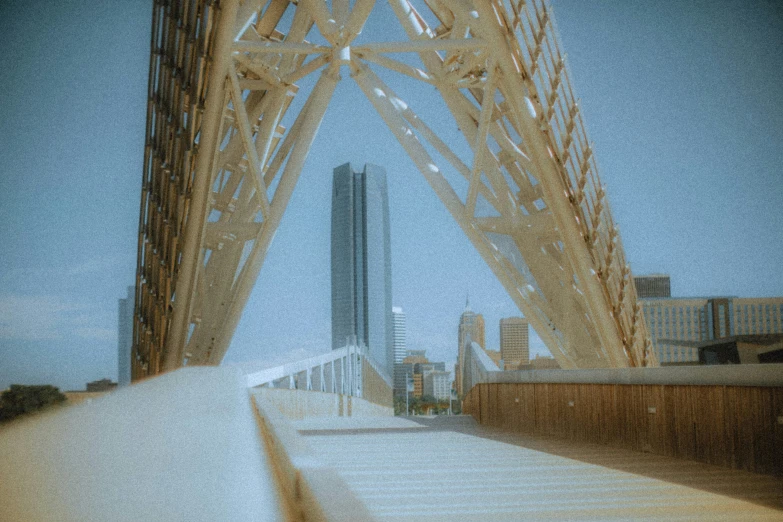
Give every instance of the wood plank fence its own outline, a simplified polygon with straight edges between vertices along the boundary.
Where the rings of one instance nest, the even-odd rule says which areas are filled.
[[[598,443],[783,477],[783,387],[706,385],[531,383],[481,383],[474,386],[463,400],[463,411],[474,416],[480,424],[524,433],[556,437],[574,441]]]

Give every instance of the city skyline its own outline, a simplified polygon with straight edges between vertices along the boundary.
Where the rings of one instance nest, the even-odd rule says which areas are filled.
[[[737,336],[747,336],[783,333],[783,297],[771,298],[742,298],[726,296],[713,296],[709,297],[651,297],[640,300],[654,347],[661,363],[680,362],[699,362],[699,343]]]
[[[717,9],[604,2],[590,6],[574,1],[557,1],[554,12],[574,82],[632,270],[638,274],[664,272],[672,275],[672,295],[729,295],[763,297],[783,295],[783,276],[779,271],[781,217],[772,211],[783,196],[780,169],[783,140],[782,86],[783,52],[778,44],[783,25],[780,8],[767,3],[730,2]],[[117,301],[134,281],[149,49],[150,5],[120,3],[102,10],[67,1],[54,6],[33,2],[0,6],[0,27],[3,31],[0,121],[2,188],[0,199],[5,263],[0,272],[0,389],[10,383],[52,383],[66,389],[83,388],[83,383],[117,375]],[[329,180],[322,165],[371,162],[387,166],[391,209],[395,302],[407,310],[409,347],[425,347],[438,360],[454,360],[453,331],[467,291],[490,322],[519,312],[351,82],[342,81],[319,134],[226,359],[228,363],[265,359],[276,362],[329,350],[328,230]],[[397,38],[385,4],[378,3],[365,33]],[[47,45],[37,30],[43,8],[58,30],[58,46]],[[426,107],[431,93],[424,89],[407,97],[424,117],[438,119]],[[531,354],[548,353],[531,334]],[[498,346],[494,327],[487,332],[487,345]]]

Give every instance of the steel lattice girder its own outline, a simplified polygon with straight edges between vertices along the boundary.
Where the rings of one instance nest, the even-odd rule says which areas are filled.
[[[555,34],[550,8],[541,1],[424,0],[439,26],[430,28],[409,0],[388,0],[409,40],[351,46],[374,6],[374,0],[335,0],[329,5],[322,0],[267,0],[263,2],[224,0],[218,10],[207,2],[158,4],[154,7],[147,138],[141,215],[133,369],[135,379],[186,364],[218,364],[223,358],[339,78],[339,68],[344,65],[387,125],[563,368],[648,366],[656,365],[628,265],[597,174],[597,168]],[[474,153],[471,166],[467,164],[372,70],[380,66],[435,86]],[[321,76],[288,130],[280,123],[298,89],[295,82],[317,72]],[[462,199],[427,150],[434,150],[470,184]],[[416,53],[423,68],[389,56],[402,53]],[[306,40],[311,31],[318,31],[328,45],[315,45]]]

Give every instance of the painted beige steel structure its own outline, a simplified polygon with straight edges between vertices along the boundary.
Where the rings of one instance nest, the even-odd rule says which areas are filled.
[[[387,0],[409,39],[401,41],[352,45],[375,4],[374,0],[298,0],[224,0],[220,2],[156,1],[153,15],[147,136],[140,224],[133,367],[134,380],[187,364],[218,364],[224,356],[338,80],[340,67],[345,67],[563,368],[648,366],[656,364],[622,248],[556,36],[550,7],[541,1],[468,0]],[[468,165],[375,73],[383,67],[434,86],[474,153]],[[280,123],[298,89],[296,82],[311,74],[321,75],[289,129]],[[428,150],[433,150],[470,183],[466,197],[460,197]],[[307,39],[317,31],[326,45],[315,45]],[[419,67],[404,56],[417,56]]]

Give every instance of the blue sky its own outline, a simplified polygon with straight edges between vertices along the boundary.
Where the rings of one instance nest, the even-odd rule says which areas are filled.
[[[770,1],[655,2],[555,0],[555,14],[574,83],[631,266],[635,273],[668,272],[674,295],[783,296],[783,217],[783,7]],[[66,389],[81,389],[87,381],[116,376],[117,301],[134,278],[145,117],[151,5],[147,2],[11,1],[0,3],[0,237],[3,247],[0,268],[0,389],[11,383],[51,383]],[[497,348],[499,319],[519,312],[352,81],[346,77],[337,90],[225,361],[277,361],[330,349],[329,212],[332,168],[350,160],[357,168],[367,161],[385,166],[389,176],[394,302],[407,313],[409,348],[426,349],[433,360],[453,361],[456,353],[456,328],[468,291],[473,309],[486,317],[488,347]],[[422,116],[450,133],[447,120],[441,121],[437,98],[385,76]],[[395,39],[386,5],[379,1],[362,39]],[[545,353],[539,342],[533,349]]]

